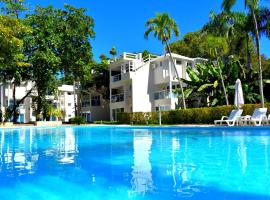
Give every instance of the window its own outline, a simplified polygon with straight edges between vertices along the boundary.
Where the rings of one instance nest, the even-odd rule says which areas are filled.
[[[82,107],[89,107],[90,105],[90,100],[84,100],[82,103]]]
[[[100,106],[101,104],[100,100],[100,96],[91,96],[91,105],[94,106]]]
[[[68,117],[71,117],[71,115],[68,115]]]
[[[66,93],[69,95],[72,95],[72,93],[70,92]]]
[[[176,60],[176,64],[179,65],[183,64],[182,63],[182,61],[180,60]]]
[[[71,106],[71,103],[68,103],[68,106]]]
[[[161,68],[163,63],[161,62],[160,62],[160,66]]]

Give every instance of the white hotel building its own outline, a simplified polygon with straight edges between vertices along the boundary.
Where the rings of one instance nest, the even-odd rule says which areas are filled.
[[[74,91],[74,87],[71,85],[63,85],[60,87],[58,87],[58,95],[48,95],[47,98],[52,104],[56,105],[57,108],[62,110],[64,114],[62,118],[62,122],[68,122],[70,118],[75,117],[75,97],[76,95]],[[32,97],[38,94],[35,90],[32,90],[31,94],[25,99],[18,109],[19,115],[17,122],[22,123],[27,123],[36,121],[36,117],[33,110]],[[9,107],[9,106],[13,105],[13,85],[10,83],[2,83],[0,86],[0,103],[2,112],[4,112],[5,108]],[[30,81],[21,85],[16,87],[16,92],[15,94],[16,100],[20,100],[31,90],[33,86],[33,82]]]
[[[61,85],[58,89],[56,95],[47,95],[46,97],[50,102],[51,104],[55,105],[57,109],[61,109],[63,115],[61,119],[64,122],[69,122],[69,119],[75,117],[75,108],[78,104],[77,91],[75,90],[73,85]],[[102,98],[102,95],[93,93],[89,93],[88,95],[82,95],[81,103],[80,107],[83,115],[87,122],[91,122],[99,120],[109,120],[109,102]],[[19,116],[17,120],[18,123],[28,123],[36,121],[36,117],[33,109],[32,96],[38,95],[36,90],[32,90],[31,94],[25,99],[18,109],[19,113]],[[3,114],[6,108],[13,105],[13,85],[10,83],[2,83],[0,86],[0,107]],[[16,93],[15,93],[17,101],[21,99],[31,90],[33,86],[33,82],[29,81],[16,87]],[[56,117],[52,117],[52,121],[56,121]]]
[[[117,113],[122,112],[149,112],[158,110],[159,106],[163,110],[172,110],[179,107],[177,96],[173,94],[173,89],[180,86],[171,60],[168,54],[160,56],[149,56],[145,58],[142,58],[142,54],[133,54],[124,52],[122,56],[109,64],[110,76],[110,120],[117,120]],[[188,75],[186,71],[187,67],[193,68],[196,63],[204,61],[206,59],[198,58],[190,58],[176,54],[172,54],[180,78],[189,79]]]

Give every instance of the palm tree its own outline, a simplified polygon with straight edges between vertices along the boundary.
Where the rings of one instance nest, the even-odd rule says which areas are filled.
[[[177,38],[179,35],[179,29],[175,21],[166,13],[157,13],[155,17],[148,20],[146,23],[147,30],[146,30],[144,35],[146,39],[147,39],[150,33],[153,33],[154,36],[164,44],[166,45],[166,48],[169,53],[175,71],[179,82],[182,96],[183,106],[185,110],[186,108],[185,99],[182,82],[180,78],[173,59],[170,47],[168,43],[168,41],[174,33]]]
[[[260,52],[260,44],[259,31],[257,19],[255,12],[258,10],[259,2],[259,0],[244,0],[245,6],[247,8],[248,8],[251,14],[253,19],[253,23],[255,32],[256,45],[258,61],[259,71],[259,83],[260,89],[261,103],[261,107],[264,107],[264,100],[263,87],[262,68]],[[223,0],[222,6],[224,10],[229,12],[233,6],[236,2],[236,0]]]
[[[113,57],[115,60],[115,57],[117,54],[116,48],[114,47],[112,47],[112,48],[109,52]]]

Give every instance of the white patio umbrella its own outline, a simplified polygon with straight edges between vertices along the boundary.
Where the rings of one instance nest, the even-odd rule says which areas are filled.
[[[244,100],[242,86],[240,79],[238,79],[236,80],[235,89],[235,94],[234,105],[239,108],[243,105],[244,105]]]

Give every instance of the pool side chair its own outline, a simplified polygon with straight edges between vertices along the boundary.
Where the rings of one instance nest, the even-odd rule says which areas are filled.
[[[260,126],[264,123],[267,123],[268,119],[267,121],[267,108],[259,108],[255,109],[252,115],[253,116],[250,116],[248,115],[241,119],[241,124],[247,124],[251,125]]]
[[[238,121],[241,116],[243,112],[243,109],[236,109],[232,110],[229,116],[222,116],[221,120],[216,120],[214,121],[215,125],[222,125],[224,124],[230,126],[238,125]]]

